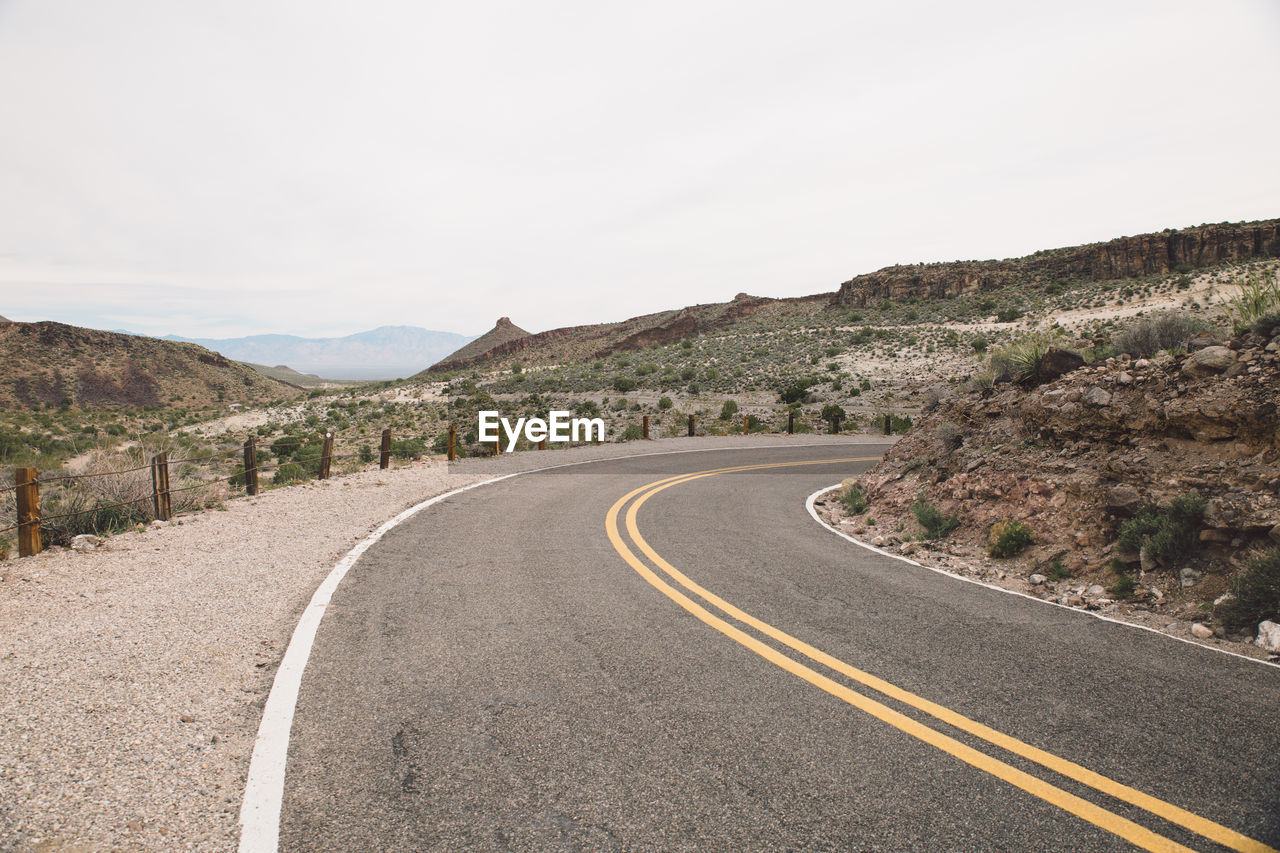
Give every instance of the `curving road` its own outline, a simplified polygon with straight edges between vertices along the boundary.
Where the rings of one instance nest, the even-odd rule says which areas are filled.
[[[1280,670],[960,581],[859,548],[818,526],[804,506],[807,495],[873,464],[874,444],[674,454],[608,461],[523,475],[449,497],[388,532],[351,568],[324,615],[303,680],[290,737],[279,842],[283,850],[1124,850],[1267,850],[1280,844]]]

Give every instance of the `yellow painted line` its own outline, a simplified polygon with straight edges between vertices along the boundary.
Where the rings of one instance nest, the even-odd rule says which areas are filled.
[[[997,731],[853,667],[736,608],[690,580],[657,554],[640,535],[636,522],[637,509],[653,495],[674,485],[727,472],[839,462],[868,461],[872,458],[742,466],[698,472],[667,478],[635,489],[616,502],[607,515],[606,531],[617,552],[645,579],[693,615],[777,665],[866,712],[977,767],[1149,850],[1188,849],[1139,825],[977,751],[829,679],[769,647],[707,611],[661,579],[637,558],[619,534],[617,519],[622,507],[636,495],[646,492],[627,512],[627,531],[644,554],[674,580],[721,611],[828,668],[984,740],[1236,850],[1254,853],[1278,853],[1271,847],[1186,810],[1163,801]]]

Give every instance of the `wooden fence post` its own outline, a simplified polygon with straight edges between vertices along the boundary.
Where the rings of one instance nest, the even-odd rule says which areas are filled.
[[[153,484],[153,506],[156,519],[162,521],[167,521],[171,516],[169,473],[167,453],[162,452],[153,456],[151,462],[151,469]]]
[[[840,424],[841,420],[838,416],[832,419],[831,434],[838,434],[840,431]]]
[[[892,434],[892,418],[891,414],[887,413],[884,416],[884,434],[887,436]]]
[[[332,450],[333,446],[333,434],[328,432],[325,435],[321,453],[319,479],[327,479],[330,475]]]
[[[644,439],[649,441],[650,435],[650,420],[647,414],[643,416],[642,433]]]
[[[744,414],[743,419],[743,434],[748,436],[749,432],[749,416]]]
[[[501,451],[501,439],[495,439],[492,450],[491,455],[494,456],[498,456]]]
[[[391,444],[392,438],[391,430],[388,428],[382,431],[380,449],[379,468],[384,470],[389,467],[391,452]]]
[[[256,456],[256,439],[251,435],[245,442],[243,446],[246,494],[250,496],[257,496],[259,492],[259,474]]]
[[[456,429],[454,425],[450,423],[448,435],[448,446],[447,455],[448,461],[453,461],[456,457]]]
[[[38,469],[33,467],[19,467],[14,469],[14,480],[16,487],[16,504],[18,525],[18,548],[20,557],[34,556],[42,550],[38,477]]]
[[[795,414],[794,410],[790,410],[788,415],[787,434],[794,434],[795,424]]]
[[[695,436],[695,417],[692,413],[688,417],[688,428],[687,433],[689,437]]]
[[[545,450],[547,446],[547,440],[548,439],[544,438],[539,441],[538,446],[538,450]]]

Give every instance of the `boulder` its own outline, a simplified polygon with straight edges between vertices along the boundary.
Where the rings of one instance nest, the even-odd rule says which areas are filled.
[[[1084,357],[1075,352],[1051,347],[1044,354],[1034,375],[1034,384],[1043,384],[1054,380],[1085,365]]]
[[[95,550],[102,546],[104,540],[100,537],[89,534],[81,534],[73,538],[70,545],[71,549],[79,552],[83,552]]]
[[[1143,504],[1143,500],[1141,495],[1135,487],[1125,484],[1121,484],[1109,489],[1107,496],[1106,507],[1109,512],[1118,516],[1130,517],[1136,514]]]
[[[1088,389],[1083,396],[1083,401],[1094,406],[1107,406],[1111,404],[1112,395],[1104,389],[1095,386]]]
[[[1255,641],[1258,647],[1273,653],[1280,653],[1280,624],[1266,619],[1258,625],[1257,637]]]
[[[1208,346],[1193,353],[1182,365],[1182,373],[1189,376],[1199,378],[1220,374],[1236,362],[1237,356],[1235,352],[1224,346]]]
[[[1203,639],[1208,639],[1214,635],[1213,629],[1202,623],[1194,623],[1191,627],[1191,632],[1196,638]]]

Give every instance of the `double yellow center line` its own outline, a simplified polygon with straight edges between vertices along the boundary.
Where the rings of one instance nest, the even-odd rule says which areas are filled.
[[[641,536],[636,519],[640,507],[653,496],[674,486],[726,473],[811,465],[875,461],[878,457],[855,458],[733,466],[678,475],[647,484],[624,495],[607,511],[606,534],[621,557],[646,581],[699,620],[781,668],[891,726],[1120,837],[1147,851],[1187,851],[1188,847],[972,747],[842,683],[785,654],[700,604],[668,581],[672,581],[720,613],[833,672],[977,738],[1229,848],[1244,853],[1280,853],[1276,849],[1219,824],[1012,737],[854,667],[745,612],[697,584],[661,557]],[[624,538],[619,522],[625,506],[625,532],[648,563],[640,559]]]

